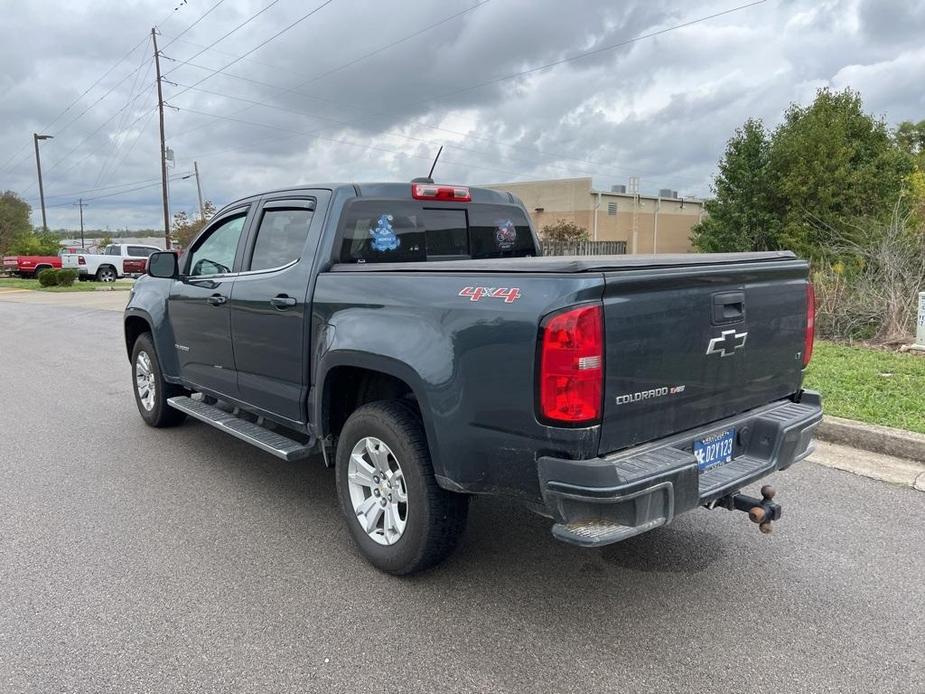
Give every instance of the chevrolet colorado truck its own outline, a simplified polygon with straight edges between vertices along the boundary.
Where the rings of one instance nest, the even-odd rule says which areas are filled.
[[[146,275],[137,281],[124,315],[124,332],[137,408],[147,425],[166,428],[191,416],[287,461],[319,452],[335,471],[337,494],[350,533],[364,557],[384,572],[407,574],[432,566],[449,554],[465,526],[469,497],[478,493],[516,499],[553,521],[552,533],[561,540],[590,548],[613,543],[669,523],[676,515],[700,507],[745,511],[766,533],[782,513],[771,486],[762,487],[762,498],[742,494],[742,487],[788,467],[812,452],[812,432],[821,419],[820,396],[801,388],[802,373],[812,353],[814,310],[807,263],[788,252],[630,256],[539,257],[539,245],[523,205],[508,193],[417,180],[411,183],[315,185],[265,193],[231,203],[216,215],[181,257],[165,251],[151,255]]]

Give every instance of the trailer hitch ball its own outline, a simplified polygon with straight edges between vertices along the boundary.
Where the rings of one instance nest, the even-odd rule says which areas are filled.
[[[772,501],[776,495],[776,491],[771,485],[765,485],[760,489],[761,499],[756,498],[743,494],[732,494],[716,502],[715,504],[731,510],[739,510],[747,513],[750,521],[758,525],[760,532],[769,535],[772,531],[772,522],[780,519],[782,512],[780,505]]]

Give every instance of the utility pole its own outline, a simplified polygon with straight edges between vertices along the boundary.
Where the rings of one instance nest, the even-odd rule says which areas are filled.
[[[84,232],[83,209],[86,205],[86,204],[82,202],[82,198],[80,198],[78,203],[73,203],[79,207],[80,226],[80,230],[81,248],[85,248]]]
[[[151,33],[154,51],[154,57],[156,72],[160,137],[160,152],[162,187],[162,196],[164,221],[165,247],[167,251],[171,249],[168,192],[168,185],[164,113],[164,103],[162,91],[162,80],[156,36],[157,36],[156,28],[152,28]]]
[[[201,186],[200,181],[200,177],[198,167],[198,162],[194,161],[194,171],[196,179],[198,199],[200,214],[200,219],[203,223],[205,221],[204,210]]]
[[[43,183],[39,149],[39,140],[53,139],[54,136],[34,133],[33,135],[37,170],[42,216],[42,225],[43,231],[48,232],[46,217],[46,211],[44,197]]]

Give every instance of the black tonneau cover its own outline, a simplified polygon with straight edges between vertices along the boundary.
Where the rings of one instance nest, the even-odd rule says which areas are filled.
[[[330,270],[334,272],[413,272],[540,273],[571,273],[627,270],[643,268],[682,267],[739,263],[753,263],[796,259],[792,251],[773,251],[767,252],[690,254],[669,254],[529,257],[392,263],[347,263],[335,264]]]

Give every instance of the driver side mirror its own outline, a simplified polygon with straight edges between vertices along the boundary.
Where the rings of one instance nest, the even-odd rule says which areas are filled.
[[[168,251],[152,253],[149,257],[147,264],[147,274],[153,277],[173,279],[177,278],[179,274],[178,261],[176,253]]]

